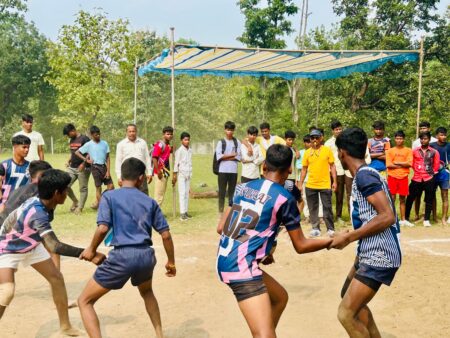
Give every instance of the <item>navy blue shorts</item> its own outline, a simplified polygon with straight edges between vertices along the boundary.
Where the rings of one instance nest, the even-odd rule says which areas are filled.
[[[377,291],[382,284],[389,286],[392,282],[398,269],[399,268],[386,268],[376,267],[364,264],[359,263],[355,265],[356,271],[355,278],[373,289]]]
[[[156,264],[156,258],[154,253],[154,249],[148,246],[125,246],[116,248],[110,251],[107,258],[97,269],[93,278],[99,285],[107,289],[121,289],[131,277],[132,286],[137,286],[151,279],[153,275],[153,271]]]

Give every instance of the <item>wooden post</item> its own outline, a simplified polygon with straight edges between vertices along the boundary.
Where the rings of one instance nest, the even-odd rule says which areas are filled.
[[[172,123],[172,127],[175,133],[175,99],[174,76],[175,58],[175,54],[174,31],[175,27],[171,27],[171,54],[172,58],[171,73],[171,105]],[[173,218],[177,217],[176,216],[176,186],[173,186],[173,194],[172,198],[173,202],[172,204]],[[172,176],[173,174],[173,170],[175,162],[175,146],[173,142],[172,163]]]
[[[420,50],[419,67],[419,71],[418,92],[417,110],[416,119],[416,138],[418,138],[419,134],[420,112],[421,114],[421,104],[422,84],[423,67],[424,51],[424,36],[421,37],[420,46]]]
[[[134,116],[133,123],[136,124],[137,118],[137,91],[138,73],[138,59],[136,56],[134,72],[135,73],[134,86]]]

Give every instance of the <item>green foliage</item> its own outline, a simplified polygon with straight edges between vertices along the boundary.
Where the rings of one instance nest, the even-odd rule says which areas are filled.
[[[261,0],[240,0],[238,4],[242,12],[246,18],[244,33],[237,39],[241,42],[250,47],[271,48],[284,48],[286,45],[283,39],[284,35],[292,33],[293,31],[291,22],[286,18],[297,13],[298,9],[293,0],[268,0],[266,7],[261,6]]]

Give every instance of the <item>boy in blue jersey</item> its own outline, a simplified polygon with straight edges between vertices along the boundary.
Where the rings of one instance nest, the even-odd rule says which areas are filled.
[[[30,265],[46,279],[50,284],[59,319],[60,331],[63,335],[76,336],[81,333],[72,327],[68,315],[68,304],[66,288],[62,274],[54,265],[47,250],[65,256],[78,257],[83,252],[82,248],[74,247],[59,241],[50,225],[53,219],[54,211],[58,204],[63,204],[67,196],[68,186],[71,180],[70,176],[60,170],[48,169],[42,175],[38,183],[38,191],[39,197],[32,197],[26,201],[19,207],[9,214],[1,227],[0,236],[0,319],[3,315],[6,308],[11,302],[14,296],[15,286],[15,274],[20,263],[25,266]],[[98,252],[91,261],[96,264],[100,264],[106,256]]]
[[[166,266],[166,276],[171,277],[176,275],[174,248],[168,225],[157,202],[139,190],[146,177],[146,167],[143,162],[135,158],[129,158],[121,164],[122,185],[120,189],[105,192],[100,202],[97,220],[98,226],[90,246],[81,254],[80,259],[91,260],[95,255],[97,249],[111,228],[113,232],[111,244],[114,248],[109,254],[107,259],[96,271],[93,277],[87,284],[79,298],[78,303],[84,325],[90,337],[101,337],[99,321],[94,308],[96,301],[111,290],[121,289],[130,278],[133,286],[137,286],[141,295],[144,300],[146,309],[156,332],[157,337],[163,337],[159,307],[152,289],[153,270],[156,263],[151,234],[152,228],[158,232],[161,236],[168,259]]]
[[[13,158],[3,161],[0,166],[0,206],[6,202],[10,194],[16,189],[27,184],[29,181],[28,167],[30,162],[25,159],[29,151],[31,141],[27,136],[21,135],[17,135],[12,138],[13,152]]]
[[[342,300],[338,312],[338,318],[350,337],[381,337],[371,312],[367,305],[375,295],[382,284],[390,285],[401,263],[402,256],[399,241],[399,235],[400,229],[393,202],[386,182],[377,170],[367,166],[364,159],[368,141],[366,133],[361,128],[350,128],[345,130],[337,137],[336,142],[339,158],[345,170],[350,170],[353,177],[351,200],[351,215],[354,231],[336,235],[330,248],[342,249],[353,241],[358,241],[357,254],[355,261],[341,291]]]
[[[254,337],[276,337],[275,329],[289,298],[286,291],[275,279],[259,268],[259,263],[268,264],[273,262],[272,254],[274,249],[274,244],[280,225],[284,225],[288,232],[297,253],[305,253],[327,248],[331,243],[331,239],[306,239],[300,227],[300,216],[295,199],[283,186],[292,170],[292,150],[284,145],[276,144],[270,146],[267,151],[264,165],[265,178],[238,185],[235,192],[232,207],[227,209],[217,227],[217,231],[221,236],[217,256],[217,270],[220,280],[227,284],[232,290],[238,302],[240,308]]]

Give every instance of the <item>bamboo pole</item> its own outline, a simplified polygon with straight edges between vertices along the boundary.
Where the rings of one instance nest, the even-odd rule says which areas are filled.
[[[175,83],[174,79],[175,73],[174,75],[175,67],[175,52],[174,31],[175,27],[170,27],[171,35],[171,57],[172,61],[171,70],[171,107],[172,123],[172,127],[175,131],[175,89],[174,87]],[[176,186],[174,185],[172,190],[173,192],[172,201],[172,205],[173,217],[176,218]],[[173,171],[175,159],[174,156],[175,152],[172,150],[172,174],[173,176]],[[173,142],[173,148],[175,146]]]
[[[419,135],[419,125],[420,121],[421,105],[422,84],[423,67],[424,49],[423,50],[424,44],[424,36],[421,37],[420,46],[420,51],[419,71],[418,92],[417,108],[416,121],[416,139]]]
[[[133,122],[136,126],[137,116],[137,94],[138,76],[138,58],[136,57],[135,63],[135,67],[134,71],[135,75],[134,84],[134,117]]]

